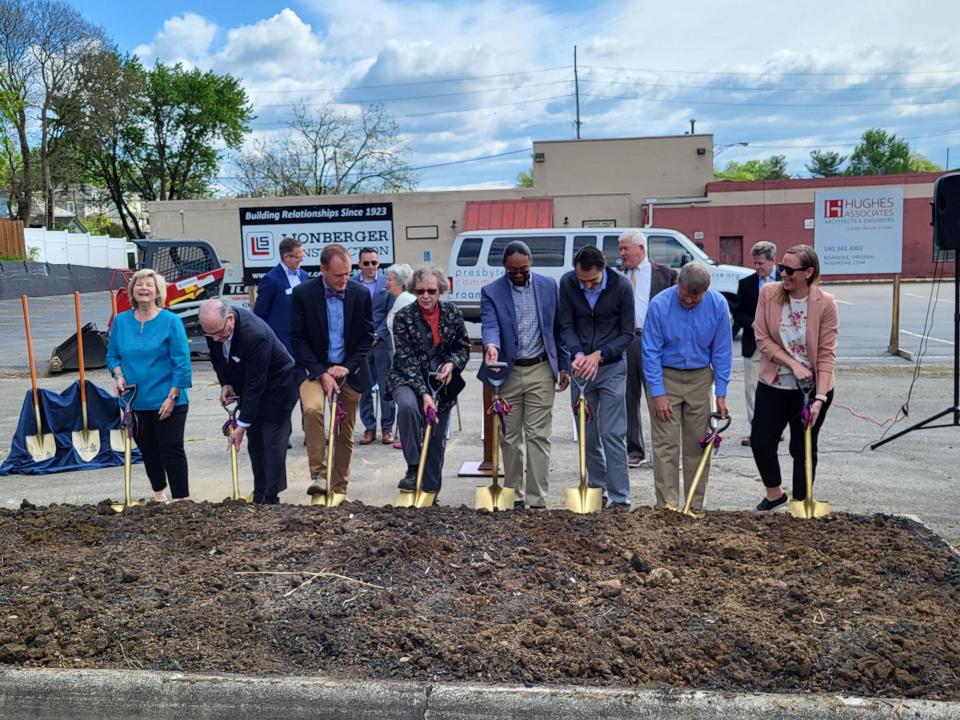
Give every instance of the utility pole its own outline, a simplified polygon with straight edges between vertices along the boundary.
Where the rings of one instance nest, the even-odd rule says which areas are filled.
[[[576,109],[576,118],[575,122],[576,134],[576,139],[580,139],[580,131],[581,125],[580,114],[579,91],[577,59],[577,46],[574,46],[574,77],[575,87]]]

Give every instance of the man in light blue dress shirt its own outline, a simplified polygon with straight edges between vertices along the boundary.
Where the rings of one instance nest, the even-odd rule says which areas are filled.
[[[662,292],[651,300],[645,322],[642,343],[644,373],[647,385],[648,405],[652,407],[651,430],[654,454],[654,477],[657,507],[674,509],[683,505],[702,453],[699,440],[707,431],[712,410],[711,387],[715,388],[717,411],[725,417],[727,413],[726,398],[732,363],[732,336],[727,302],[720,293],[709,288],[710,270],[701,263],[691,262],[684,266],[679,277],[679,284]],[[701,511],[710,469],[706,466],[690,508],[695,511]],[[684,481],[684,497],[678,494],[681,446]]]

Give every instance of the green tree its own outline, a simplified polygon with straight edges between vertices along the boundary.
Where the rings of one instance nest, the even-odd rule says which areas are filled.
[[[532,172],[532,169],[527,169],[519,172],[516,178],[515,187],[520,188],[533,188],[534,184]]]
[[[911,151],[910,158],[911,171],[916,172],[943,172],[943,167],[932,161],[918,151]]]
[[[910,145],[904,140],[881,129],[872,128],[865,131],[860,142],[852,152],[847,171],[848,175],[884,175],[912,172]]]
[[[833,151],[827,151],[815,150],[810,153],[811,162],[805,166],[812,177],[834,177],[842,174],[840,167],[848,157]]]
[[[715,171],[714,176],[718,179],[745,181],[758,180],[780,180],[789,178],[786,168],[787,164],[786,157],[781,154],[772,156],[763,160],[749,160],[741,163],[734,161],[728,162],[723,171]]]

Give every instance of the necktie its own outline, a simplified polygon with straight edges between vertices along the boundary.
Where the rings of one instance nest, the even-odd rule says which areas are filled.
[[[343,301],[345,297],[345,291],[335,291],[325,286],[325,299],[335,298]]]
[[[634,292],[637,288],[637,279],[638,269],[634,268],[631,272],[631,282]]]

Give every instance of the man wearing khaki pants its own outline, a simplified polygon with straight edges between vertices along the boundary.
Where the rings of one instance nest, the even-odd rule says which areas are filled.
[[[678,285],[663,291],[650,301],[642,341],[644,375],[647,383],[648,403],[652,408],[651,427],[654,456],[654,476],[657,508],[676,508],[683,505],[702,453],[698,440],[707,432],[711,410],[711,386],[715,386],[717,412],[727,417],[726,395],[732,366],[732,336],[727,303],[721,294],[709,288],[710,270],[702,263],[690,262],[681,269]],[[709,465],[704,471],[691,505],[693,511],[702,511],[709,470]],[[681,447],[684,479],[684,497],[680,498],[678,493]]]
[[[482,338],[484,346],[484,362],[477,376],[483,381],[494,374],[485,363],[502,361],[508,364],[496,377],[503,378],[502,396],[512,407],[503,424],[504,485],[516,489],[516,507],[545,508],[547,503],[552,414],[556,392],[565,390],[569,384],[569,356],[563,345],[557,324],[558,284],[551,278],[531,272],[533,256],[530,249],[522,240],[507,243],[503,253],[504,276],[482,288],[481,295]]]
[[[334,445],[334,465],[332,473],[332,492],[346,494],[349,478],[355,421],[360,395],[372,386],[372,380],[367,359],[372,345],[373,331],[370,293],[361,285],[350,281],[351,257],[341,245],[327,245],[321,254],[321,277],[312,279],[294,288],[292,296],[290,335],[294,358],[306,371],[306,377],[299,386],[311,479],[308,495],[325,494],[326,463],[325,408],[329,398],[337,391],[346,415],[338,425]]]

